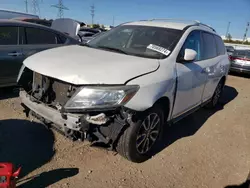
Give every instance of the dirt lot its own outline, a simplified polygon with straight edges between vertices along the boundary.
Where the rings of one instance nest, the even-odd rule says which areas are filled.
[[[186,187],[190,188],[199,187],[223,188],[229,185],[240,184],[246,181],[250,168],[250,118],[249,114],[250,108],[250,79],[236,76],[229,76],[222,101],[223,104],[217,110],[211,111],[202,109],[167,130],[165,137],[164,145],[159,153],[149,160],[140,164],[134,164],[126,160],[112,152],[97,148],[89,147],[87,143],[73,142],[65,138],[56,132],[47,129],[39,123],[30,122],[23,114],[17,96],[8,90],[1,91],[0,102],[0,161],[9,161],[13,162],[17,165],[23,166],[21,178],[20,187],[72,187],[76,188],[101,187],[179,187]]]

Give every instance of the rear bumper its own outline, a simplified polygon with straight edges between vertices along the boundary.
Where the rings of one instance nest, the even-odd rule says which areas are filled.
[[[59,128],[60,128],[63,132],[65,127],[69,129],[75,130],[78,131],[80,130],[80,117],[76,115],[67,113],[68,114],[63,114],[65,115],[64,119],[61,113],[59,111],[49,107],[41,103],[34,102],[31,100],[31,96],[26,93],[26,91],[22,90],[21,92],[20,90],[20,95],[21,101],[28,109],[32,111],[38,119],[44,119],[44,122],[48,122],[49,123],[54,124]]]
[[[248,66],[243,66],[239,65],[231,64],[230,71],[234,72],[245,73],[246,73],[250,74],[250,67]]]

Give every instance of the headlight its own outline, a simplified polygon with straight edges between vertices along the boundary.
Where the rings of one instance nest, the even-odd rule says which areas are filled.
[[[136,86],[132,85],[134,86],[121,86],[99,87],[83,87],[78,90],[66,104],[64,107],[67,110],[85,109],[98,108],[116,107],[117,106],[123,105],[129,101],[135,94],[138,90],[140,86]]]

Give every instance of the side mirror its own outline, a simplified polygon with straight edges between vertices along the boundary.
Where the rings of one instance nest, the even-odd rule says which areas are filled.
[[[194,61],[197,55],[197,52],[195,50],[189,49],[185,49],[184,56],[183,60],[189,62],[190,61]]]

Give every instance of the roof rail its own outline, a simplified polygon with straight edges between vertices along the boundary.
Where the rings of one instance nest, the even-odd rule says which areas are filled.
[[[188,20],[182,19],[166,18],[153,18],[155,19],[143,20],[139,20],[142,21],[177,21],[183,23],[189,23],[193,25],[202,26],[204,26],[214,31],[215,32],[216,32],[215,29],[214,29],[210,26],[206,24],[202,23],[198,20]]]
[[[214,31],[215,32],[217,31],[212,27],[209,25],[199,22],[198,21],[196,25],[197,25],[201,26],[199,25],[204,26]]]
[[[186,23],[186,22],[195,24],[196,23],[200,21],[190,20],[181,19],[169,18],[154,18],[146,21],[177,21],[182,23]]]

